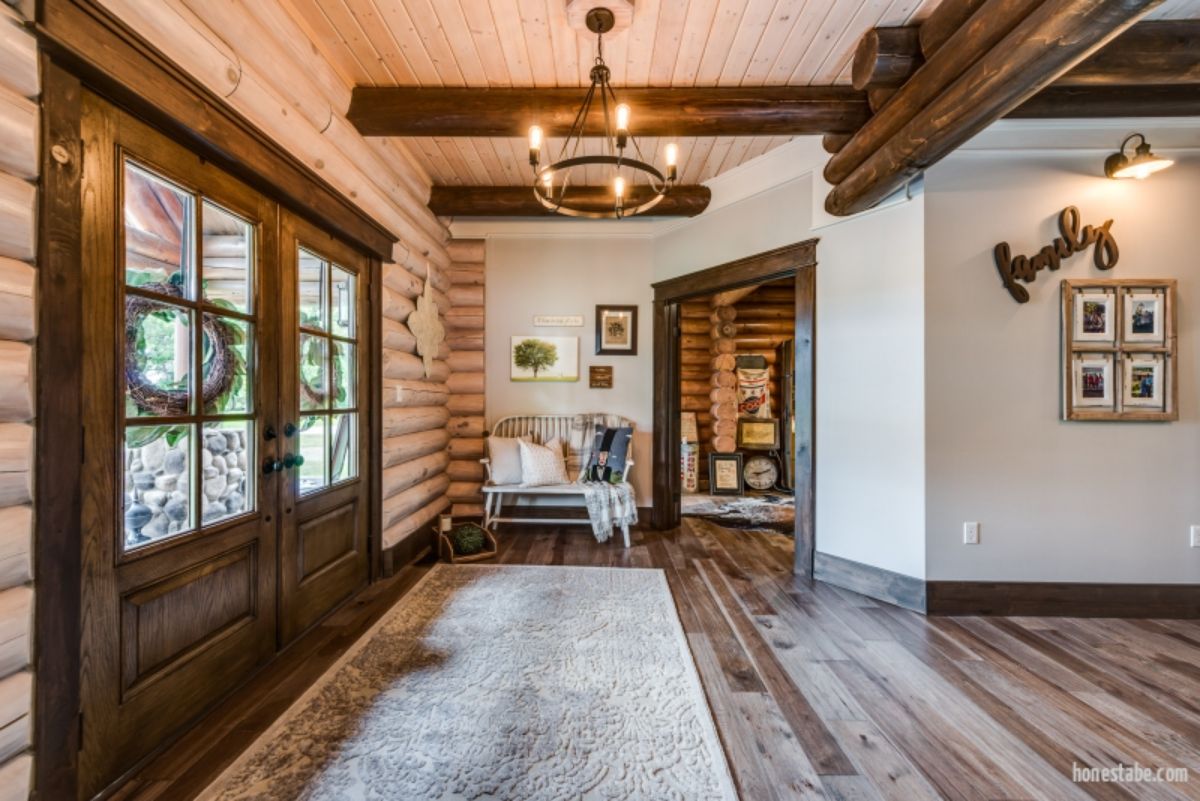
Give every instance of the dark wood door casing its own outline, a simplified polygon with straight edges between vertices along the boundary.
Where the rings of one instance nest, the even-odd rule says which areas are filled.
[[[796,507],[795,540],[795,574],[812,577],[815,548],[815,345],[816,320],[815,299],[816,248],[818,240],[814,238],[654,284],[654,470],[652,523],[657,530],[676,528],[681,521],[680,424],[679,304],[685,300],[788,277],[794,278],[796,293],[795,373],[797,381],[807,380],[809,385],[796,387],[795,487]]]

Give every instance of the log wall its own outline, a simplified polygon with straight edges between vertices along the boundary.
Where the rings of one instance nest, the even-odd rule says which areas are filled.
[[[447,471],[450,479],[448,493],[454,517],[482,517],[483,512],[481,488],[485,473],[479,459],[482,454],[485,429],[484,358],[485,259],[486,245],[483,239],[450,241],[448,248],[451,259],[449,297],[452,312],[447,331],[447,341],[450,347],[451,389],[449,430],[454,451]]]
[[[33,533],[32,486],[34,399],[32,373],[34,363],[36,256],[36,199],[37,195],[39,115],[37,101],[40,90],[36,43],[17,11],[0,2],[0,799],[25,799],[29,793],[31,777],[31,708],[33,681],[30,650],[34,590],[31,558]]]
[[[681,338],[681,410],[696,414],[699,449],[697,467],[698,487],[699,491],[706,491],[708,484],[708,455],[712,449],[712,422],[710,392],[712,348],[710,314],[710,299],[703,298],[681,304],[680,316]]]
[[[795,337],[795,299],[794,280],[788,279],[782,282],[761,286],[735,303],[736,317],[735,324],[736,332],[734,337],[737,355],[761,355],[766,359],[770,373],[770,393],[773,416],[779,417],[780,382],[778,366],[776,362],[776,349],[782,342]]]

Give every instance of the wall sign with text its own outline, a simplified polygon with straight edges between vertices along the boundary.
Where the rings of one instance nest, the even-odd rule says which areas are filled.
[[[1081,214],[1075,206],[1069,206],[1060,213],[1058,221],[1060,236],[1031,256],[1019,255],[1013,256],[1008,242],[1001,242],[994,247],[994,258],[1004,286],[1018,303],[1026,303],[1030,298],[1028,290],[1016,282],[1033,283],[1040,271],[1046,269],[1054,271],[1059,269],[1063,260],[1094,246],[1093,261],[1099,270],[1111,270],[1119,260],[1119,249],[1110,229],[1114,221],[1110,218],[1097,228],[1091,225],[1081,226]]]
[[[535,315],[533,318],[533,325],[537,327],[582,327],[584,324],[584,319],[582,315]]]

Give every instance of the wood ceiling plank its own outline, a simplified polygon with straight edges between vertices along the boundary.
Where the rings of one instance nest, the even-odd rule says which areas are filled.
[[[448,184],[453,183],[454,175],[446,158],[434,141],[433,137],[415,137],[404,140],[413,147],[413,153],[423,165],[435,184]]]
[[[829,12],[821,23],[819,34],[809,45],[786,83],[797,85],[808,85],[812,83],[814,75],[840,41],[840,36],[852,22],[867,0],[842,0],[842,2],[830,4]],[[849,48],[852,52],[858,40],[858,36],[850,40]]]
[[[810,3],[806,4],[779,51],[779,56],[771,67],[763,84],[780,85],[788,84],[799,69],[800,63],[822,30],[826,20],[834,7],[832,3]]]
[[[718,0],[717,8],[695,78],[694,86],[715,86],[718,82],[730,48],[737,33],[740,24],[744,3],[737,0]]]
[[[472,137],[470,141],[488,176],[486,183],[490,185],[502,185],[507,183],[507,179],[489,139],[480,137]]]
[[[547,0],[549,27],[556,79],[555,86],[578,86],[580,68],[578,35],[574,29],[570,28],[566,20],[565,5],[557,0]]]
[[[767,83],[772,66],[778,60],[790,34],[802,18],[809,0],[778,0],[772,13],[772,17],[749,60],[739,81],[740,85],[760,86]]]
[[[718,174],[734,142],[734,137],[716,137],[713,146],[705,160],[701,175],[697,183],[703,183]]]
[[[739,85],[743,82],[752,59],[772,18],[776,0],[750,0],[745,6],[734,38],[730,45],[717,80],[718,85]]]
[[[717,168],[713,175],[720,174],[738,166],[747,160],[747,154],[754,141],[755,137],[731,137],[731,144],[722,163]]]
[[[626,29],[618,33],[606,37],[603,44],[606,64],[610,67],[612,85],[617,86],[628,85],[628,60],[630,52],[631,29]],[[579,85],[586,86],[590,84],[590,72],[596,56],[596,37],[589,32],[583,31],[577,34],[580,76]],[[634,12],[634,24],[636,25],[638,12]]]
[[[690,86],[695,85],[702,58],[710,36],[717,9],[717,0],[693,0],[689,4],[671,81],[672,86]]]
[[[360,58],[373,57],[380,66],[387,81],[420,83],[419,77],[408,62],[392,34],[381,18],[373,0],[341,0],[337,2],[326,2],[322,6],[329,10],[341,6],[347,19],[339,24],[348,42],[359,42],[364,54]]]
[[[373,7],[374,14],[359,20],[365,30],[370,31],[377,26],[382,29],[372,37],[389,67],[400,59],[423,86],[464,85],[456,63],[451,59],[439,66],[434,60],[416,23],[416,19],[421,19],[422,27],[437,27],[435,14],[431,19],[417,17],[409,8],[409,0],[369,0],[368,4]],[[347,2],[361,2],[361,0],[347,0]]]
[[[857,45],[865,32],[882,24],[882,20],[893,0],[865,0],[859,10],[841,32],[824,60],[817,68],[808,82],[811,85],[829,85],[835,82],[842,71],[849,68]]]
[[[443,60],[454,61],[461,79],[461,85],[472,86],[488,86],[491,82],[473,37],[468,21],[458,0],[439,0],[436,4],[428,0],[406,0],[418,20],[438,20],[437,33],[425,33],[430,40],[431,55],[439,65],[439,70],[445,77],[445,72],[440,66]]]
[[[527,87],[535,85],[523,28],[516,0],[491,0],[492,14],[499,41],[513,86]]]
[[[626,69],[622,85],[631,86],[648,86],[660,10],[663,3],[658,0],[640,0],[636,6],[632,25],[625,33],[627,40]],[[679,0],[666,0],[668,4]]]
[[[287,9],[290,16],[309,32],[311,38],[321,52],[346,78],[349,85],[375,84],[380,73],[375,73],[368,65],[363,63],[330,16],[326,14],[317,0],[279,0]],[[372,59],[371,66],[376,66]],[[334,8],[335,13],[341,9]]]
[[[707,158],[715,143],[715,137],[697,137],[689,158],[685,173],[681,179],[681,183],[694,184],[701,183],[703,170],[707,162]]]
[[[478,56],[487,74],[487,85],[502,87],[515,85],[508,64],[492,12],[490,0],[458,0],[460,8],[467,23]]]
[[[520,20],[534,86],[556,86],[558,82],[558,70],[548,18],[547,0],[518,0]],[[559,0],[548,0],[555,3]]]
[[[480,154],[476,148],[474,140],[470,138],[461,138],[454,140],[471,173],[472,179],[469,183],[483,185],[488,185],[492,183],[490,174]]]
[[[670,86],[674,73],[680,49],[689,3],[683,2],[667,2],[660,6],[647,84],[654,86]]]

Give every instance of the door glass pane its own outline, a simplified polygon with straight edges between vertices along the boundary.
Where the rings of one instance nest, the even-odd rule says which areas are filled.
[[[251,402],[253,368],[251,361],[253,352],[252,341],[254,328],[250,323],[233,318],[205,313],[204,319],[203,390],[206,414],[246,414],[252,410]]]
[[[358,464],[357,414],[336,414],[331,416],[331,482],[335,483],[356,477]]]
[[[355,290],[356,283],[354,275],[334,265],[332,269],[332,287],[331,330],[333,334],[348,338],[353,338],[355,334],[356,295]]]
[[[325,409],[329,407],[328,354],[328,340],[319,336],[300,334],[300,368],[299,372],[300,382],[300,409],[305,410]]]
[[[299,434],[299,449],[304,461],[299,467],[299,485],[301,494],[309,493],[328,485],[327,430],[327,418],[323,416],[302,416]]]
[[[328,263],[301,247],[298,254],[299,268],[299,320],[302,327],[324,330],[329,330],[326,323],[328,307],[326,292],[327,285],[326,274]]]
[[[334,390],[333,407],[340,409],[351,408],[355,406],[356,366],[356,350],[354,344],[334,340],[333,345],[334,349],[332,366],[333,370]]]
[[[194,299],[193,239],[194,199],[189,193],[126,160],[124,168],[123,205],[126,284],[167,295]]]
[[[192,312],[188,309],[130,294],[125,299],[126,328],[125,340],[126,417],[187,415],[191,412],[191,374],[193,338]]]
[[[194,526],[189,479],[193,453],[190,449],[192,425],[174,426],[134,426],[126,429],[124,456],[124,533],[126,549],[133,549],[192,530]]]
[[[203,440],[201,444],[202,494],[201,500],[202,522],[206,525],[253,510],[255,506],[253,474],[249,466],[255,464],[253,449],[253,423],[249,421],[205,423]]]
[[[250,312],[253,298],[254,227],[246,221],[205,200],[202,204],[202,241],[201,246],[203,298],[214,305],[241,312]]]

